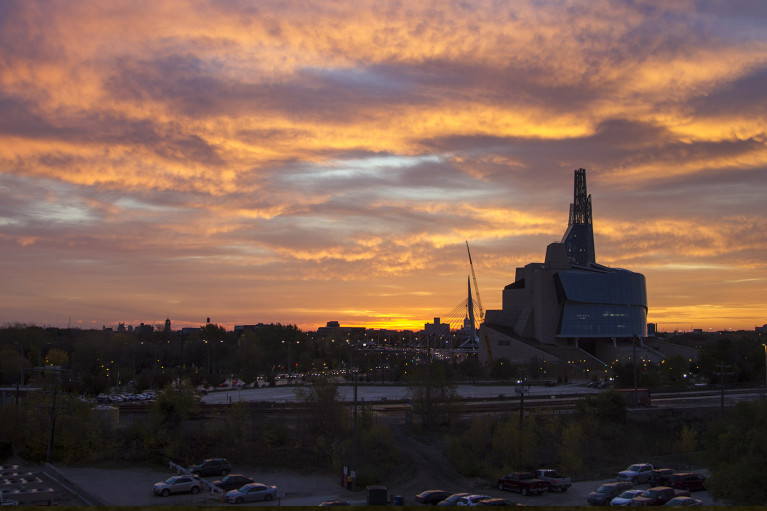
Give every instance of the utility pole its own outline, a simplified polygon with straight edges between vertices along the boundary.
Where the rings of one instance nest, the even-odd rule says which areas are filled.
[[[56,414],[56,401],[57,395],[58,385],[60,381],[60,375],[57,375],[57,380],[56,384],[53,389],[52,402],[50,409],[50,422],[49,435],[46,454],[46,462],[51,464],[52,458],[52,453],[54,437]]]
[[[522,459],[522,445],[523,431],[524,409],[524,379],[515,390],[519,395],[520,399],[520,413],[519,420],[518,443],[518,459]]]
[[[49,421],[49,433],[46,454],[46,462],[50,463],[52,460],[52,456],[54,440],[56,418],[57,408],[56,403],[57,399],[58,389],[61,383],[61,368],[53,368],[56,372],[55,382],[53,387],[51,404],[49,408],[50,412]]]
[[[353,449],[353,463],[351,472],[352,478],[352,490],[356,492],[357,486],[357,473],[358,439],[358,373],[354,366],[354,351],[353,348],[351,352],[352,368],[354,372],[353,413],[353,426],[354,430]]]
[[[724,377],[729,375],[733,375],[733,372],[726,372],[723,370],[728,369],[728,370],[732,367],[721,363],[717,365],[719,372],[713,374],[720,376],[721,392],[721,412],[724,417],[724,391],[725,387],[724,382]]]
[[[762,346],[764,347],[765,357],[765,383],[766,385],[765,390],[767,393],[767,344],[764,344],[763,342]]]
[[[20,391],[20,387],[24,386],[24,361],[26,360],[24,354],[24,347],[22,341],[18,341],[18,343],[14,342],[14,344],[18,344],[20,347],[21,353],[19,382],[17,383],[16,392],[16,408],[18,408],[19,404]]]
[[[634,391],[634,406],[638,406],[638,385],[637,370],[636,349],[636,345],[637,335],[632,336],[633,352],[633,369]]]

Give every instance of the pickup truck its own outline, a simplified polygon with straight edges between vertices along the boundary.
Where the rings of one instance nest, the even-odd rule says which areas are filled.
[[[549,491],[558,490],[564,492],[572,485],[571,478],[559,475],[557,471],[553,469],[539,469],[534,472],[535,478],[547,481],[549,484]]]
[[[534,472],[513,472],[498,478],[498,489],[501,490],[515,491],[519,492],[523,495],[538,494],[548,491],[550,485],[546,480],[536,478]]]
[[[651,464],[645,463],[640,463],[638,464],[634,464],[630,466],[625,470],[618,473],[617,480],[622,481],[629,481],[635,485],[648,482],[654,468]]]
[[[679,490],[664,486],[659,486],[648,489],[640,495],[632,499],[631,504],[633,506],[659,506],[663,505],[670,500],[676,497],[685,496],[690,497],[690,492],[683,490]]]

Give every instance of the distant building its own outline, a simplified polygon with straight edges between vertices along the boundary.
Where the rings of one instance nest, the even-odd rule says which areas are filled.
[[[450,323],[441,323],[439,318],[434,318],[434,323],[425,323],[423,326],[423,330],[425,334],[433,338],[446,337],[450,335]]]
[[[235,325],[233,331],[236,333],[241,333],[247,330],[254,332],[265,327],[269,326],[263,323],[259,323],[254,325]]]
[[[154,327],[151,325],[140,323],[140,324],[136,329],[137,333],[140,335],[146,335],[150,334],[154,331]]]
[[[487,310],[482,328],[479,357],[484,363],[502,357],[517,363],[538,359],[542,361],[588,359],[603,365],[614,358],[619,341],[647,337],[647,298],[645,276],[623,269],[610,268],[596,263],[591,212],[591,196],[586,193],[585,169],[577,169],[575,173],[574,200],[570,207],[569,224],[561,242],[548,244],[544,262],[528,264],[516,270],[515,280],[504,288],[502,294],[502,310]]]
[[[338,321],[328,321],[325,327],[320,327],[316,330],[319,337],[326,337],[337,336],[346,338],[352,337],[356,338],[365,334],[366,328],[364,327],[342,327]]]

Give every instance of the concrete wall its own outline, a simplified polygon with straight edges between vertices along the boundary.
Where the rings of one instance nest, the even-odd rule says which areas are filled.
[[[524,364],[533,359],[537,359],[543,361],[555,361],[557,358],[549,354],[536,348],[483,325],[480,329],[480,347],[478,355],[480,363],[483,365],[487,364],[489,360],[486,347],[485,334],[490,341],[493,361],[503,357],[507,359],[513,364]]]

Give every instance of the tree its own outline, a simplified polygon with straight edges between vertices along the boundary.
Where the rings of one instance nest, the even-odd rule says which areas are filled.
[[[448,424],[457,411],[458,395],[454,384],[448,382],[444,365],[440,363],[429,361],[424,364],[416,366],[408,374],[407,382],[408,390],[408,395],[411,401],[414,415],[419,418],[420,426],[427,430],[441,424]]]
[[[764,378],[764,355],[763,348],[758,338],[743,335],[734,338],[726,337],[718,339],[715,343],[707,345],[701,348],[700,361],[700,372],[707,377],[709,381],[716,382],[721,377],[716,374],[721,372],[721,364],[728,365],[734,376],[727,376],[727,381],[734,381],[743,382],[752,381],[761,382]]]
[[[173,431],[177,429],[181,422],[189,417],[198,404],[193,392],[187,386],[173,385],[167,387],[157,394],[156,398],[150,409],[150,413],[154,427]]]
[[[20,384],[25,366],[26,359],[22,357],[17,348],[14,350],[12,346],[6,346],[0,349],[0,383],[7,384]]]
[[[764,429],[767,422],[767,401],[755,401],[753,402],[739,402],[734,408],[730,417],[720,419],[706,432],[705,449],[705,456],[711,475],[705,486],[716,500],[724,500],[734,505],[755,505],[762,506],[767,500],[767,436]]]
[[[58,348],[50,348],[46,354],[45,359],[47,365],[56,366],[66,368],[69,363],[69,357],[67,353],[63,350]]]
[[[501,357],[502,358],[495,359],[492,366],[490,370],[490,374],[491,378],[499,380],[508,380],[514,377],[515,373],[516,373],[515,369],[507,358]]]
[[[612,390],[607,390],[592,396],[588,396],[584,398],[577,403],[577,408],[582,414],[615,423],[624,421],[626,417],[626,411],[627,405],[624,396],[619,392]]]
[[[577,422],[569,422],[562,430],[561,436],[560,461],[559,466],[563,473],[578,474],[582,472],[584,468],[584,459],[582,451],[586,434],[582,424]]]
[[[306,419],[303,423],[304,429],[304,441],[310,449],[314,451],[318,460],[330,460],[333,466],[339,466],[349,447],[348,442],[344,443],[343,439],[349,439],[350,430],[348,416],[344,407],[339,401],[337,385],[325,378],[319,378],[309,387],[298,387],[295,392],[296,397],[305,405],[306,413]]]

